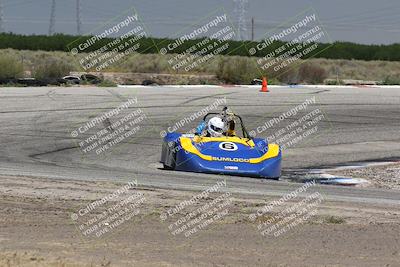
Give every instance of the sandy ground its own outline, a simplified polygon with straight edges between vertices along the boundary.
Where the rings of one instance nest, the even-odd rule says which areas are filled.
[[[176,217],[169,217],[163,222],[162,215],[169,209],[199,194],[199,192],[166,190],[138,187],[128,190],[128,195],[140,194],[146,199],[140,207],[140,213],[103,236],[97,238],[83,235],[72,215],[93,201],[101,199],[119,189],[124,185],[111,182],[91,182],[10,176],[0,178],[0,266],[400,266],[400,207],[393,205],[381,206],[377,205],[322,201],[317,207],[317,213],[306,221],[278,236],[269,235],[263,236],[258,230],[258,225],[287,208],[299,203],[303,198],[296,198],[278,206],[274,210],[252,220],[248,217],[267,203],[278,198],[266,197],[255,198],[233,194],[228,214],[191,236],[173,235],[168,227],[179,218],[188,214],[187,210],[179,211]],[[191,207],[192,211],[217,198],[222,194],[214,193],[204,198],[200,199]],[[105,209],[102,205],[94,211],[98,215]]]
[[[228,105],[244,118],[249,129],[254,129],[311,98],[316,97],[316,104],[311,109],[320,108],[327,118],[320,123],[318,133],[285,152],[283,164],[284,177],[290,178],[321,166],[340,166],[344,163],[398,158],[400,149],[398,113],[400,91],[394,88],[324,88],[274,87],[269,94],[261,94],[253,88],[231,87],[180,88],[159,86],[142,89],[126,88],[60,87],[26,88],[2,88],[0,100],[0,133],[1,137],[0,152],[0,266],[400,266],[400,211],[398,190],[386,189],[315,186],[300,198],[294,198],[256,217],[251,217],[267,204],[302,185],[285,181],[267,181],[242,177],[222,177],[210,175],[159,170],[160,148],[160,133],[186,116],[197,112],[224,96]],[[79,139],[71,138],[71,131],[114,107],[138,97],[138,106],[152,119],[143,123],[143,132],[128,140],[105,155],[85,154],[76,146]],[[198,231],[186,237],[187,231],[177,232],[188,217],[191,224],[194,212],[205,209],[201,216],[214,212],[206,207],[220,198],[223,193],[215,193],[198,199],[187,207],[176,209],[200,193],[189,189],[203,190],[221,179],[227,179],[231,194],[220,218],[206,226],[206,220],[195,226],[204,225]],[[102,199],[119,191],[128,177],[138,177],[140,187],[126,190],[121,198],[100,203]],[[294,224],[291,220],[286,232],[279,233],[271,227],[279,226],[294,215],[302,219],[308,212],[309,216],[302,223]],[[307,114],[308,110],[299,113],[283,125],[276,125],[267,132],[259,133],[262,138]],[[134,210],[124,213],[127,206],[115,208],[127,196],[136,198],[129,206],[139,204]],[[316,192],[324,199],[312,208],[311,203],[300,205]],[[197,120],[179,130],[186,131],[197,125]],[[176,211],[176,215],[163,217],[168,210]],[[263,236],[258,227],[272,232]],[[282,213],[294,207],[293,211],[282,217]],[[111,220],[117,213],[123,212],[119,218]],[[121,218],[129,218],[119,224]]]

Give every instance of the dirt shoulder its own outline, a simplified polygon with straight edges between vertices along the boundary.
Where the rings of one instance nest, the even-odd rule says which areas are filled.
[[[287,208],[299,203],[301,199],[286,202],[275,209],[252,220],[251,215],[277,198],[267,197],[260,199],[237,195],[230,195],[229,213],[188,237],[183,234],[172,234],[171,227],[191,212],[186,209],[175,209],[195,197],[199,192],[165,190],[142,188],[129,189],[128,195],[138,194],[146,200],[139,206],[138,213],[106,235],[98,237],[88,237],[78,228],[81,222],[71,219],[89,204],[119,190],[123,185],[117,183],[72,181],[25,177],[1,177],[0,186],[0,209],[2,213],[0,220],[0,266],[400,266],[400,242],[398,235],[400,228],[400,208],[393,206],[378,206],[321,201],[317,206],[317,213],[278,236],[261,234],[258,227]],[[198,199],[191,208],[192,212],[216,200],[222,194],[211,194],[204,198]],[[163,221],[163,215],[171,208],[176,215]],[[105,211],[104,204],[91,211],[98,215]]]

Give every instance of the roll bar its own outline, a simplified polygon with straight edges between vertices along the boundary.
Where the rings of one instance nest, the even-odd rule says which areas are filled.
[[[239,119],[240,123],[242,129],[243,137],[248,139],[252,139],[252,138],[249,134],[244,124],[242,119],[239,115],[233,114],[231,114],[235,117]],[[203,121],[207,121],[206,120],[209,115],[221,115],[221,113],[213,112],[209,112],[211,113],[207,113],[203,118]],[[226,111],[226,107],[222,110],[225,111]]]

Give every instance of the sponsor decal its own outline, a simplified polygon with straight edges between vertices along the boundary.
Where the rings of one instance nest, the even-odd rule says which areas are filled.
[[[238,166],[224,166],[224,169],[227,170],[238,170],[239,169]]]
[[[235,162],[244,162],[249,163],[250,161],[250,159],[238,158],[222,157],[212,157],[212,160],[217,161]]]

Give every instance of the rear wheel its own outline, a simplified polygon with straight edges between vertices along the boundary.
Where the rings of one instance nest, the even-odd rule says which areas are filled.
[[[166,165],[164,162],[163,167],[164,169],[168,170],[172,170],[175,168],[171,168],[173,167]]]
[[[164,169],[170,170],[174,170],[176,165],[176,153],[175,151],[176,143],[170,144],[172,145],[165,144],[166,146],[166,155],[165,160],[163,163]]]

